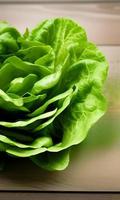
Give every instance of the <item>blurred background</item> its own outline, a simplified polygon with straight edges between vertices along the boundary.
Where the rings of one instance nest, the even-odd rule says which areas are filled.
[[[120,191],[120,1],[112,0],[70,0],[25,0],[0,0],[0,20],[4,20],[17,27],[20,32],[24,32],[27,26],[31,28],[41,21],[47,18],[58,17],[69,17],[75,20],[85,28],[87,32],[89,40],[95,42],[104,53],[109,61],[109,75],[105,85],[104,92],[108,100],[108,111],[90,131],[86,140],[76,147],[73,147],[73,151],[71,153],[71,161],[69,166],[64,172],[52,172],[54,173],[45,172],[35,166],[29,161],[21,162],[21,159],[15,160],[7,165],[3,173],[0,174],[0,190],[14,190],[12,189],[21,190],[27,190],[62,191]]]

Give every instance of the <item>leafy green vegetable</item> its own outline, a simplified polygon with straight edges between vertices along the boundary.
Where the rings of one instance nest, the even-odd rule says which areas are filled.
[[[59,18],[44,21],[31,31],[28,30],[22,35],[14,28],[5,22],[0,21],[0,151],[6,152],[9,156],[12,155],[18,157],[28,157],[39,166],[47,170],[62,170],[66,168],[69,162],[69,153],[71,146],[78,144],[84,140],[87,135],[88,131],[91,127],[106,111],[106,102],[102,92],[104,82],[107,76],[108,64],[104,56],[98,48],[92,43],[88,41],[85,30],[76,23],[69,19]]]

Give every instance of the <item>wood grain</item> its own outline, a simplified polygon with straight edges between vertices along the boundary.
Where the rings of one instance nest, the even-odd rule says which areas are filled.
[[[47,19],[45,18],[62,17],[69,17],[75,20],[83,26],[86,30],[88,34],[88,38],[98,44],[116,44],[116,45],[120,44],[120,3],[111,3],[107,4],[105,3],[101,4],[97,3],[83,4],[78,3],[72,4],[74,3],[64,4],[60,3],[54,4],[56,3],[38,4],[29,4],[25,3],[23,4],[0,4],[0,18],[1,20],[5,20],[7,21],[18,28],[21,32],[24,32],[26,27],[30,27],[31,28],[33,27],[42,20]]]
[[[113,0],[73,0],[75,1],[71,0],[33,0],[35,1],[31,0],[0,0],[0,2],[5,3],[26,3],[24,2],[30,3],[34,3],[32,4],[39,3],[64,3],[62,4],[67,3],[74,3],[72,4],[79,3],[106,3],[104,2],[109,3],[113,2]],[[114,0],[114,2],[119,2],[119,0]]]

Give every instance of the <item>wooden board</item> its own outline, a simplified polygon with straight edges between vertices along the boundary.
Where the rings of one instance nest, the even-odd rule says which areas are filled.
[[[106,3],[104,2],[109,3],[113,2],[113,0],[33,0],[35,1],[31,0],[0,0],[0,2],[5,3],[26,3],[24,2],[30,3],[34,3],[32,4],[39,3]],[[119,2],[119,0],[114,0],[114,2]]]
[[[33,200],[33,199],[36,200],[57,200],[74,200],[72,199],[79,200],[111,200],[118,200],[120,199],[120,195],[119,194],[107,193],[58,193],[60,192],[54,193],[44,193],[36,192],[38,193],[30,192],[13,192],[15,193],[7,192],[6,193],[2,192],[1,194],[0,192],[0,196],[2,200]]]
[[[108,107],[108,111],[104,117],[91,129],[86,140],[78,146],[73,148],[70,165],[64,172],[47,172],[42,170],[26,159],[11,159],[6,165],[4,171],[0,173],[0,191],[4,191],[0,195],[0,199],[26,199],[50,199],[80,199],[84,200],[89,199],[116,199],[120,199],[118,193],[113,196],[109,194],[86,194],[78,193],[76,192],[95,191],[120,191],[120,115],[120,97],[119,93],[120,89],[120,17],[120,3],[87,4],[71,3],[67,4],[57,3],[25,4],[6,4],[2,3],[0,6],[0,19],[9,21],[12,24],[19,28],[22,33],[27,25],[28,26],[32,27],[40,21],[46,18],[64,16],[73,18],[85,27],[91,40],[97,43],[108,59],[110,64],[109,78],[106,84],[105,94],[108,98],[109,105]],[[60,191],[57,193],[52,193],[52,192]],[[61,193],[67,191],[68,193]],[[70,193],[72,191],[77,193]]]

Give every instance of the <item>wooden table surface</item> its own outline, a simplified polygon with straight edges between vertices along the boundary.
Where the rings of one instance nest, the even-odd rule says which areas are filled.
[[[50,1],[31,3],[10,2],[5,1],[0,4],[0,19],[9,21],[9,22],[17,27],[22,32],[24,31],[26,26],[33,27],[37,23],[45,18],[65,16],[66,17],[70,17],[74,19],[84,26],[88,33],[88,38],[98,44],[100,49],[104,52],[109,61],[110,65],[109,77],[106,83],[105,92],[108,99],[108,111],[90,131],[86,140],[78,146],[73,148],[71,155],[71,161],[69,166],[65,171],[59,172],[47,172],[42,170],[36,166],[27,159],[11,159],[7,164],[4,170],[0,174],[0,189],[1,193],[0,196],[2,200],[9,198],[10,199],[39,199],[67,199],[84,199],[82,200],[91,199],[120,199],[120,195],[119,194],[101,193],[101,197],[97,194],[80,193],[80,192],[93,191],[120,191],[120,97],[119,93],[120,89],[120,3],[80,3],[78,2],[74,3],[69,1],[65,3],[62,1]]]

